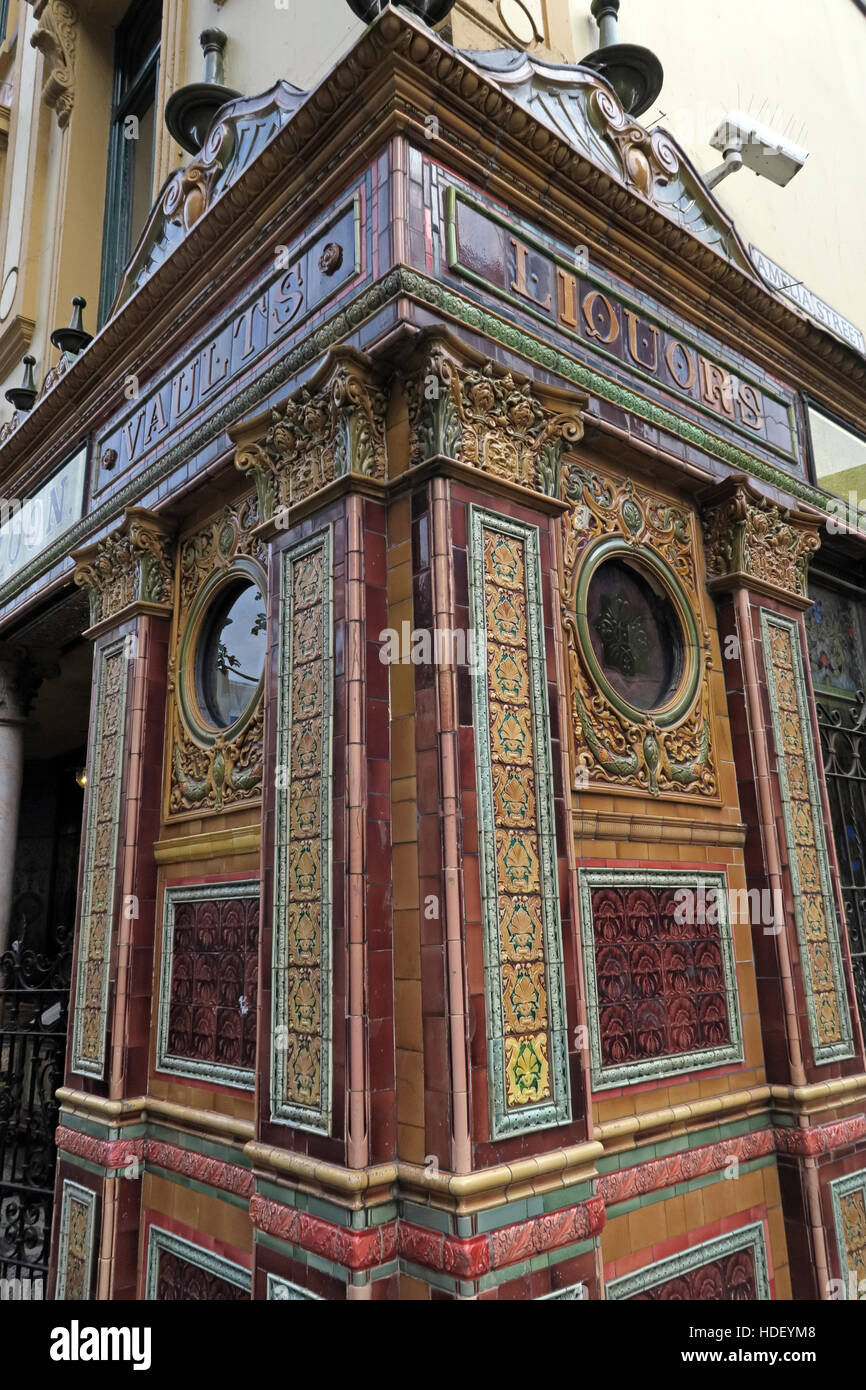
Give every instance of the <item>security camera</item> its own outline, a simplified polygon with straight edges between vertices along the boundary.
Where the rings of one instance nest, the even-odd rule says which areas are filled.
[[[703,176],[706,184],[712,189],[725,178],[744,166],[749,168],[756,174],[784,187],[803,166],[808,156],[808,150],[788,140],[750,115],[734,109],[727,114],[710,139],[711,146],[723,153],[724,162]]]

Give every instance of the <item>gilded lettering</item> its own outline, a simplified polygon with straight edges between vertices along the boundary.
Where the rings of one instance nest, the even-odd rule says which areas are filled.
[[[598,339],[604,344],[609,345],[615,342],[619,336],[619,326],[614,306],[605,294],[597,290],[593,290],[583,300],[583,314],[589,336]]]
[[[740,382],[738,386],[738,404],[740,416],[743,423],[754,430],[761,430],[763,426],[763,417],[760,398],[754,388],[744,383]]]
[[[511,290],[517,294],[544,309],[549,310],[552,305],[551,293],[548,293],[544,301],[538,300],[531,290],[527,280],[529,249],[515,238],[511,237],[510,241],[515,250],[516,266],[516,278],[512,281]],[[532,274],[533,283],[537,283],[538,277]]]
[[[628,326],[628,348],[633,361],[653,373],[658,369],[658,328],[642,321],[631,311],[625,308],[623,310]],[[651,361],[641,354],[641,350],[651,357]]]
[[[577,317],[578,309],[578,286],[577,277],[557,266],[557,289],[558,317],[559,321],[569,327],[576,329],[578,325]]]
[[[699,356],[699,366],[701,382],[701,395],[705,403],[733,418],[734,413],[732,380],[729,373],[703,356]]]
[[[671,340],[665,350],[665,359],[669,370],[676,383],[683,391],[690,391],[695,384],[697,371],[693,357],[686,347],[677,340]]]

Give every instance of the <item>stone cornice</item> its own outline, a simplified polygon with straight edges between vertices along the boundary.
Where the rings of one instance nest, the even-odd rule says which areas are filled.
[[[174,586],[172,526],[156,514],[145,509],[134,507],[128,509],[120,526],[95,544],[73,554],[75,584],[87,590],[90,602],[90,636],[94,637],[141,611],[164,615],[171,612]]]
[[[239,284],[257,230],[283,204],[329,186],[399,130],[423,134],[422,110],[429,111],[434,87],[443,158],[468,171],[482,154],[491,187],[515,186],[515,203],[528,204],[534,187],[536,202],[561,230],[571,222],[576,193],[587,225],[609,242],[606,254],[627,252],[636,280],[660,288],[698,322],[709,322],[704,305],[712,300],[726,318],[726,335],[741,351],[744,339],[775,370],[790,373],[798,384],[861,419],[866,360],[802,318],[763,287],[585,158],[548,127],[539,124],[513,99],[403,14],[389,9],[373,24],[241,176],[196,223],[175,252],[136,293],[56,385],[3,441],[0,468],[4,474],[31,449],[45,459],[47,446],[59,447],[68,436],[67,411],[75,406],[83,429],[93,427],[95,407],[105,408],[110,390],[103,379],[107,368],[113,382],[142,359],[154,363],[154,344],[177,335],[181,305],[203,310],[214,283],[211,268],[233,256],[229,278]],[[165,326],[164,305],[170,300],[177,309],[170,327]],[[659,283],[659,252],[667,269],[664,284]],[[498,149],[498,168],[490,171],[491,150]]]
[[[808,608],[807,581],[809,558],[820,547],[819,518],[813,514],[779,508],[758,492],[745,476],[734,475],[705,494],[702,517],[709,588],[714,591],[743,587],[780,599],[794,607]]]

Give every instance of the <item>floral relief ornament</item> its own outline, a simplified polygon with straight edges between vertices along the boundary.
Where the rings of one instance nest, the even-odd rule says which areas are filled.
[[[570,391],[564,409],[550,408],[540,397],[537,387],[530,381],[521,382],[489,361],[473,366],[466,365],[460,345],[440,334],[429,339],[419,360],[420,366],[407,381],[412,465],[440,456],[453,458],[498,477],[553,497],[559,495],[561,460],[566,449],[579,443],[583,436],[583,414],[589,398]]]
[[[187,814],[196,810],[216,812],[260,796],[263,767],[264,714],[261,704],[243,728],[231,739],[220,732],[206,742],[195,735],[185,720],[179,695],[177,656],[198,595],[215,571],[229,570],[238,557],[248,557],[267,569],[267,544],[254,534],[260,518],[256,499],[248,498],[226,509],[180,545],[178,624],[174,652],[169,662],[168,687],[173,706],[168,803],[169,815]]]
[[[711,746],[709,679],[712,663],[709,632],[703,619],[696,566],[695,524],[689,513],[636,487],[630,480],[609,479],[573,463],[562,478],[562,492],[571,509],[563,517],[564,582],[560,602],[567,654],[577,779],[591,784],[631,788],[659,796],[716,797],[717,777]],[[584,560],[597,542],[609,536],[624,542],[621,554],[639,559],[648,553],[658,558],[679,587],[698,626],[700,672],[693,698],[679,718],[665,725],[651,713],[629,716],[616,706],[593,677],[579,633],[577,613],[579,577]],[[600,615],[600,638],[607,651],[637,668],[645,645],[634,631],[634,616],[608,606]]]

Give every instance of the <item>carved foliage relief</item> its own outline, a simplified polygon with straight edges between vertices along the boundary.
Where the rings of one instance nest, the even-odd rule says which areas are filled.
[[[520,382],[489,362],[469,368],[451,352],[444,341],[433,339],[418,371],[407,381],[410,429],[410,462],[414,465],[439,456],[453,458],[505,480],[551,496],[559,496],[561,460],[565,447],[578,443],[584,433],[580,411],[587,405],[585,397],[577,396],[571,409],[559,412],[545,406],[532,382]]]
[[[537,529],[472,508],[472,598],[474,631],[484,634],[484,659],[473,677],[485,955],[492,1137],[566,1122],[570,1117],[564,996],[557,886],[545,653]]]
[[[125,725],[129,663],[125,638],[106,647],[99,653],[92,750],[90,755],[87,811],[83,860],[83,887],[75,994],[71,1070],[76,1073],[101,1078],[104,1071],[116,871],[120,831],[121,791],[125,758]]]
[[[798,623],[771,610],[761,608],[761,627],[785,834],[794,901],[800,959],[814,1060],[819,1065],[853,1055],[854,1047],[825,832],[810,714],[810,700],[806,689]]]
[[[330,483],[350,473],[382,481],[386,473],[385,420],[387,398],[365,357],[351,348],[336,349],[315,381],[272,411],[270,423],[262,439],[239,445],[235,462],[240,471],[251,474],[256,484],[262,521],[271,519],[275,514],[303,502]]]
[[[179,545],[177,589],[177,623],[173,655],[169,665],[169,689],[171,698],[167,817],[217,812],[260,799],[263,761],[263,710],[261,699],[238,732],[217,733],[206,739],[184,712],[181,685],[189,673],[179,669],[179,653],[183,650],[187,627],[198,620],[202,594],[212,588],[216,578],[227,575],[243,561],[255,562],[256,573],[267,572],[267,545],[253,534],[260,517],[254,497],[225,508],[222,513]]]
[[[695,517],[691,513],[650,494],[631,482],[606,478],[573,464],[563,482],[570,509],[564,518],[564,580],[562,614],[570,684],[577,786],[632,789],[660,797],[716,798],[719,790],[712,745],[709,676],[712,664],[709,633],[703,615]],[[597,573],[603,555],[649,576],[671,615],[680,645],[681,670],[670,696],[657,708],[635,708],[599,676],[599,662],[593,656],[587,617],[588,577]],[[600,642],[600,657],[629,677],[644,652],[652,660],[667,643],[646,632],[641,614],[616,598],[604,599],[593,629]]]
[[[331,1125],[331,761],[333,706],[331,531],[326,529],[282,554],[279,689],[277,704],[277,763],[279,770],[276,801],[271,1112],[274,1120],[328,1133]]]
[[[808,567],[812,553],[819,548],[820,543],[815,524],[801,516],[781,509],[762,496],[742,478],[722,484],[719,501],[706,507],[703,514],[705,553],[709,575],[717,577],[744,575],[766,587],[801,598],[806,596]]]

